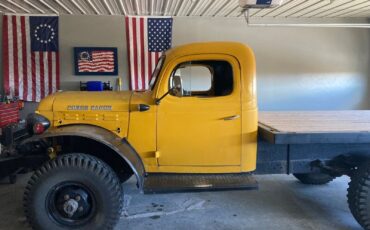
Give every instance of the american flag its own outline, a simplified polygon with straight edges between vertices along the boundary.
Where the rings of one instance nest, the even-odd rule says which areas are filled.
[[[130,80],[130,86],[131,90],[145,90],[149,89],[149,84],[151,75],[162,53],[171,47],[172,39],[172,17],[126,17],[126,29],[127,45]]]
[[[46,96],[59,90],[59,74],[58,29],[58,17],[36,16],[27,16],[3,15],[3,70],[5,94],[18,97],[22,100],[29,101],[39,101]]]
[[[91,72],[95,73],[100,72],[114,72],[115,68],[115,64],[114,51],[104,50],[99,50],[91,51],[85,50],[87,51],[80,51],[78,54],[78,71],[81,72]]]

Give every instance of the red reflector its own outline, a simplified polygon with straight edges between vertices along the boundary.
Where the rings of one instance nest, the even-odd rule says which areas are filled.
[[[42,134],[45,130],[45,128],[42,123],[35,123],[33,127],[33,132],[36,134]]]
[[[18,106],[19,110],[23,109],[24,107],[24,102],[19,100],[18,102]]]

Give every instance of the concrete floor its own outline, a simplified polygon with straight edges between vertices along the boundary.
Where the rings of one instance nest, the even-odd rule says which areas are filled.
[[[268,175],[266,176],[256,176],[260,184],[260,189],[256,191],[237,191],[215,192],[183,193],[152,195],[138,194],[132,180],[123,185],[125,190],[125,209],[116,229],[148,229],[175,230],[202,229],[206,230],[247,229],[280,229],[284,230],[297,229],[328,230],[361,229],[350,213],[346,200],[346,190],[349,179],[345,177],[339,178],[327,185],[319,186],[309,186],[299,183],[293,176],[277,175]],[[20,178],[18,182],[14,185],[0,184],[0,229],[28,229],[22,210],[22,199],[23,189],[29,176],[27,175]]]

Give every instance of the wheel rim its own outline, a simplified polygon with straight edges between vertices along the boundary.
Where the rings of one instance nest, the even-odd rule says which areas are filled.
[[[86,186],[80,183],[76,182],[62,182],[53,187],[49,192],[47,196],[46,203],[47,208],[49,215],[53,220],[59,224],[63,225],[67,225],[71,227],[79,226],[83,225],[93,218],[96,213],[96,200],[93,192]]]

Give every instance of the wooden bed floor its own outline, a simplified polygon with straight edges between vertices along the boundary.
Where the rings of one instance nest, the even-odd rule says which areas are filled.
[[[332,132],[370,132],[370,110],[350,110],[346,111],[297,111],[291,112],[289,111],[259,112],[259,123],[272,129],[281,132],[311,133]]]

